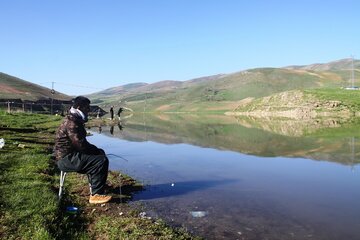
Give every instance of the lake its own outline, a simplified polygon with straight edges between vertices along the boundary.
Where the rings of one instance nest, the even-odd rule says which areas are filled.
[[[148,216],[162,218],[170,225],[184,228],[206,239],[345,239],[360,239],[360,156],[360,125],[356,122],[349,124],[336,120],[310,121],[299,121],[239,118],[216,115],[165,114],[161,115],[139,114],[123,120],[117,125],[90,129],[93,133],[89,140],[109,153],[121,156],[110,155],[110,169],[121,171],[144,183],[147,189],[134,195],[131,204],[138,205],[144,208]]]

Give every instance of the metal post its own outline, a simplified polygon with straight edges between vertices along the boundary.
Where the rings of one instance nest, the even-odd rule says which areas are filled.
[[[53,98],[51,98],[51,115],[53,115]]]
[[[352,77],[351,75],[352,81],[352,87],[353,89],[355,85],[354,72],[354,57],[352,54],[351,59],[352,57]]]
[[[52,86],[51,93],[52,97],[51,98],[51,115],[53,115],[53,96],[55,93],[54,86],[54,82],[52,82]]]

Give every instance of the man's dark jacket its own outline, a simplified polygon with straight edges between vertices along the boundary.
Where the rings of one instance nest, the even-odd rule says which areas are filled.
[[[56,160],[59,160],[71,153],[79,152],[87,154],[95,154],[93,155],[103,154],[102,150],[91,144],[86,140],[86,131],[84,125],[85,121],[78,115],[72,114],[68,114],[70,115],[66,116],[63,122],[57,130],[55,144],[54,149]]]

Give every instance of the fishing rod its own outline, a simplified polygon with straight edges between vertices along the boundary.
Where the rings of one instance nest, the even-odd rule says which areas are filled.
[[[128,161],[129,160],[121,156],[115,154],[109,153],[111,154],[106,154],[107,156],[111,156],[109,155],[117,157],[126,161],[127,163]]]

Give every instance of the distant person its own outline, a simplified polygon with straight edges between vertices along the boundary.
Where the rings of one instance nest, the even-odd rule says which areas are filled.
[[[98,108],[97,113],[97,118],[100,118],[101,111],[100,108]]]
[[[110,117],[112,121],[114,117],[114,113],[113,106],[111,106],[110,111]]]
[[[114,125],[110,126],[110,132],[112,136],[114,133],[114,126],[112,126]]]
[[[74,99],[74,103],[69,112],[69,115],[65,117],[56,134],[55,145],[54,149],[58,167],[61,171],[70,172],[76,172],[89,175],[89,182],[91,186],[91,194],[88,202],[97,204],[109,202],[112,197],[104,194],[104,190],[108,174],[109,161],[104,151],[89,143],[86,138],[86,131],[84,125],[87,121],[88,113],[90,110],[90,99],[80,96]]]
[[[119,121],[120,120],[120,116],[122,111],[124,110],[122,109],[124,108],[120,107],[117,113],[118,117]]]

